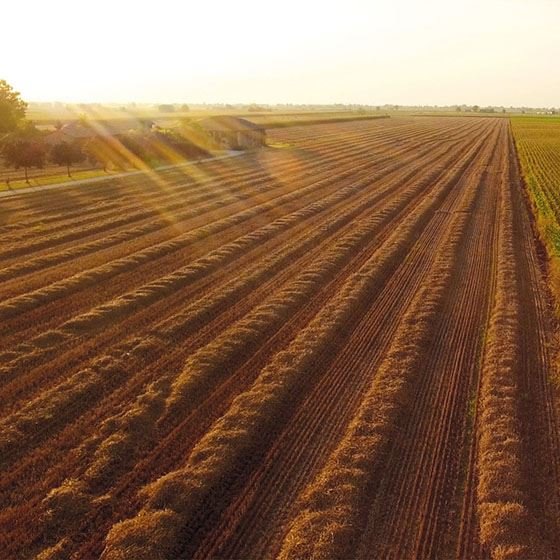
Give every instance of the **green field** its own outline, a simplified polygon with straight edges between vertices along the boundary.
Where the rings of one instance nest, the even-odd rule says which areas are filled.
[[[560,117],[515,117],[511,119],[513,133],[522,169],[523,175],[536,219],[538,232],[549,254],[551,280],[558,302],[560,302]]]

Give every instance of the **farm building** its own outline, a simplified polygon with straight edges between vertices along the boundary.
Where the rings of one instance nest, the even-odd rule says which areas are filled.
[[[232,149],[236,150],[260,147],[266,145],[266,132],[264,127],[242,118],[230,116],[207,117],[196,124],[217,144],[226,149]]]

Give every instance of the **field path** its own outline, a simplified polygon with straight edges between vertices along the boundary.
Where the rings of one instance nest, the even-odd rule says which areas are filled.
[[[31,187],[27,187],[10,190],[6,190],[0,191],[0,198],[6,198],[40,191],[66,187],[72,188],[108,180],[112,180],[120,178],[160,172],[164,170],[180,168],[187,166],[197,165],[206,161],[219,160],[242,155],[242,152],[237,151],[233,151],[226,154],[219,155],[209,158],[202,158],[196,162],[189,162],[160,166],[148,171],[144,170],[121,172],[112,174],[108,176],[94,177],[86,179],[80,179],[67,182],[55,183]]]

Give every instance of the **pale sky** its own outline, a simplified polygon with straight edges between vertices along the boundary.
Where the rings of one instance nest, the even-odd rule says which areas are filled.
[[[205,0],[17,0],[2,3],[2,30],[0,34],[0,79],[5,79],[29,101],[59,100],[66,102],[240,102],[275,103],[452,104],[560,106],[560,0],[338,0],[281,0]]]

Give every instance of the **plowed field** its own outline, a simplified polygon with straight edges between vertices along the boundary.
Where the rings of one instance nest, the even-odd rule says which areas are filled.
[[[506,118],[397,118],[293,127],[269,132],[274,147],[188,168],[0,199],[0,558],[147,560],[188,558],[283,559],[463,559],[558,558],[560,446],[551,371],[553,323],[509,126]]]

